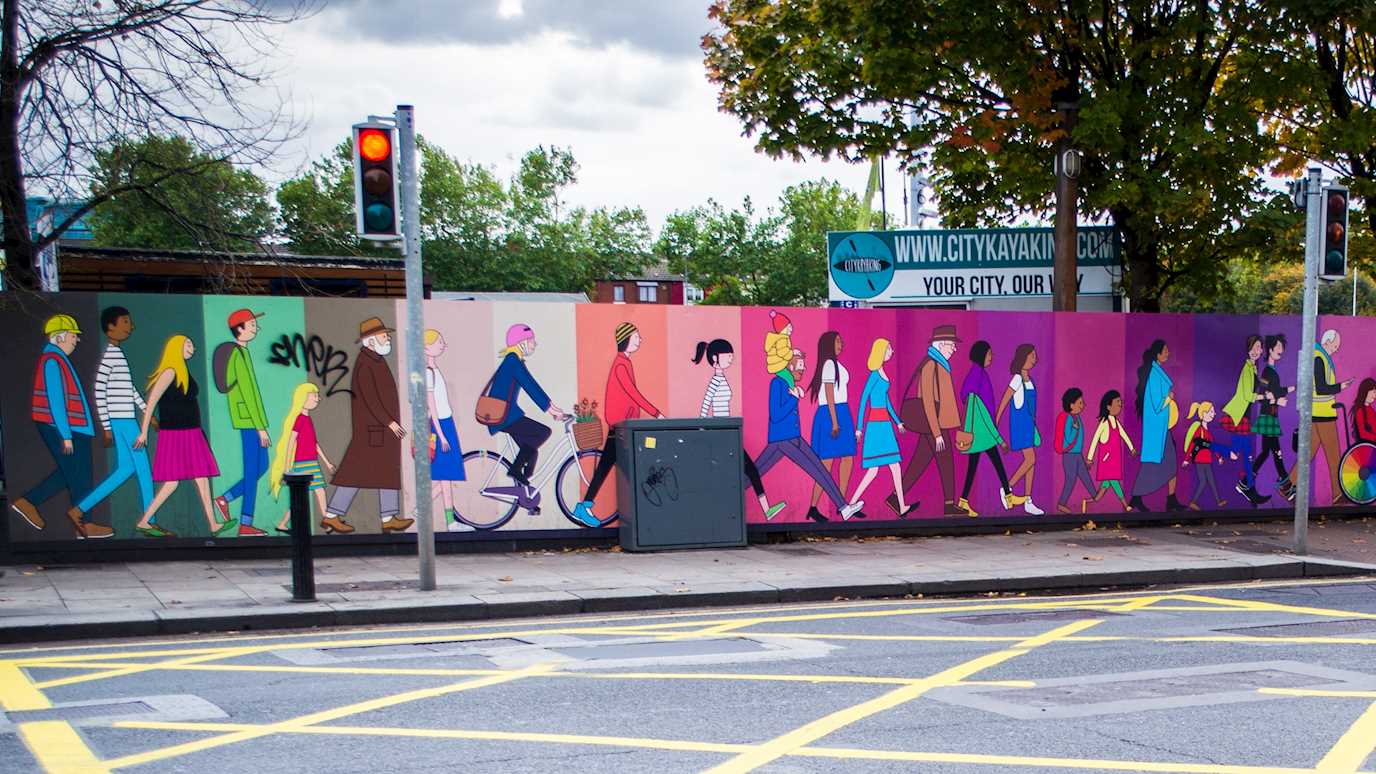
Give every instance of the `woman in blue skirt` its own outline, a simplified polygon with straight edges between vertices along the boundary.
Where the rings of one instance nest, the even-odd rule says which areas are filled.
[[[847,491],[857,448],[854,420],[848,405],[849,372],[838,360],[845,346],[842,338],[837,331],[827,331],[821,335],[818,344],[818,353],[808,391],[812,402],[817,405],[812,421],[810,445],[830,474],[833,470],[833,461],[840,459],[838,485],[841,492]],[[813,503],[819,502],[822,492],[821,484],[815,484],[812,496]]]
[[[1044,511],[1033,502],[1033,483],[1035,468],[1035,449],[1040,446],[1041,438],[1036,426],[1037,392],[1030,373],[1039,360],[1033,344],[1022,344],[1017,347],[1010,365],[1011,380],[1001,399],[995,420],[996,424],[1001,420],[1005,410],[1009,408],[1009,436],[1008,443],[1010,450],[1021,453],[1022,461],[1008,481],[1009,490],[1020,481],[1024,480],[1023,505],[1026,514],[1037,516],[1043,515]]]
[[[856,431],[856,438],[864,437],[861,446],[861,465],[865,472],[850,500],[852,505],[859,502],[863,493],[876,476],[880,467],[887,466],[891,473],[899,506],[898,513],[900,518],[905,518],[916,507],[916,503],[910,506],[906,503],[902,484],[901,459],[896,432],[904,432],[905,428],[893,408],[889,396],[890,381],[884,366],[895,355],[888,339],[880,338],[873,343],[867,364],[870,372],[863,389],[858,411],[864,431]],[[854,516],[863,518],[863,512],[856,512]]]
[[[461,531],[466,527],[456,516],[452,482],[466,480],[459,440],[448,395],[446,381],[436,359],[448,348],[439,330],[427,329],[424,333],[424,349],[426,360],[426,382],[428,407],[431,418],[431,465],[432,499],[437,496],[443,501],[448,531]]]

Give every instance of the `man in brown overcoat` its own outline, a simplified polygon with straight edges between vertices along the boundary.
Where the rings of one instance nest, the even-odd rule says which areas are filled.
[[[351,401],[352,437],[332,482],[335,488],[321,526],[329,532],[352,533],[353,527],[343,520],[360,489],[378,489],[383,532],[402,532],[413,524],[413,519],[400,517],[401,441],[405,433],[399,422],[399,398],[393,374],[385,358],[392,352],[392,329],[386,327],[380,318],[374,317],[361,322],[359,340],[361,346],[351,377]]]
[[[905,492],[911,489],[934,460],[938,469],[944,500],[943,515],[965,515],[955,505],[954,451],[956,431],[961,427],[961,415],[954,386],[950,362],[959,342],[954,325],[942,325],[934,329],[927,352],[910,382],[917,384],[916,396],[921,402],[921,417],[900,417],[909,431],[917,431],[918,444],[903,473],[902,485]],[[891,494],[885,501],[895,513],[899,513],[897,497]],[[901,398],[903,408],[909,406],[906,393]]]

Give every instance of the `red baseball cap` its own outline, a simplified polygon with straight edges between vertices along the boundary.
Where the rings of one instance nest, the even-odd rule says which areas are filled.
[[[228,316],[228,327],[233,328],[246,323],[250,320],[263,317],[266,313],[256,313],[246,308],[235,311]]]

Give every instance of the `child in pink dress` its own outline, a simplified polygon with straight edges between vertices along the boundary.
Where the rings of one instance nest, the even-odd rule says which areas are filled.
[[[1101,399],[1099,413],[1100,422],[1088,451],[1088,456],[1094,467],[1094,476],[1100,483],[1099,491],[1093,498],[1082,500],[1082,513],[1086,512],[1088,505],[1101,499],[1111,489],[1121,502],[1125,512],[1133,511],[1125,498],[1122,482],[1125,474],[1123,462],[1125,458],[1124,445],[1129,453],[1137,453],[1119,419],[1123,404],[1122,396],[1118,391],[1110,390]]]

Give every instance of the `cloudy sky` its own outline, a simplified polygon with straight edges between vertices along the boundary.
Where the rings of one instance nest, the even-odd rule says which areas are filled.
[[[656,232],[667,213],[705,202],[710,196],[734,206],[747,194],[761,207],[773,204],[786,186],[824,175],[862,192],[868,168],[840,163],[775,161],[755,152],[736,119],[717,112],[715,89],[706,80],[698,41],[712,27],[706,16],[707,0],[325,0],[324,11],[283,33],[282,83],[310,127],[286,165],[300,164],[325,152],[342,138],[350,125],[371,113],[389,112],[398,103],[415,104],[418,130],[458,157],[486,164],[506,179],[523,152],[541,143],[571,147],[582,171],[570,199],[589,206],[642,206]],[[889,210],[901,210],[899,185],[894,176],[888,180]]]

